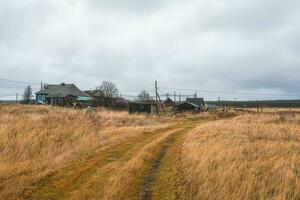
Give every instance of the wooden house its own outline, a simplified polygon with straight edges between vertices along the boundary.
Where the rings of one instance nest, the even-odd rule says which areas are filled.
[[[178,111],[185,112],[185,111],[194,112],[200,112],[200,106],[197,105],[193,103],[188,102],[184,102],[178,105],[177,106]]]
[[[163,102],[164,107],[167,107],[165,108],[170,107],[175,107],[176,105],[174,101],[172,99],[168,98]]]
[[[180,111],[184,111],[197,112],[201,112],[205,111],[206,107],[204,101],[204,99],[202,98],[187,98],[186,101],[181,103],[176,106],[179,112]]]
[[[40,102],[43,102],[50,105],[68,106],[72,106],[74,102],[83,101],[87,101],[91,100],[91,97],[87,94],[79,89],[73,84],[69,84],[61,83],[62,84],[54,85],[48,85],[45,89],[40,91],[36,93],[36,100]]]
[[[187,97],[186,102],[191,103],[192,103],[199,106],[200,108],[200,112],[205,111],[206,108],[205,103],[203,98],[188,98]]]

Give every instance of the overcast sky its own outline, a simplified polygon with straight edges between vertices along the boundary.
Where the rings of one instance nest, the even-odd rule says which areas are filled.
[[[0,78],[37,83],[41,81],[48,83],[76,83],[80,89],[93,88],[105,80],[115,82],[123,94],[131,94],[127,91],[153,90],[155,80],[159,80],[159,85],[165,87],[210,90],[206,92],[198,91],[198,95],[213,99],[219,96],[223,98],[255,99],[294,98],[265,95],[245,95],[213,93],[209,91],[224,91],[277,94],[296,94],[300,94],[300,0],[294,0],[209,0],[86,0],[0,0]],[[19,89],[13,88],[3,88],[12,85],[2,80],[0,84],[0,96],[14,93]],[[160,93],[173,92],[173,90],[161,89]],[[194,92],[184,91],[177,91],[185,94]]]

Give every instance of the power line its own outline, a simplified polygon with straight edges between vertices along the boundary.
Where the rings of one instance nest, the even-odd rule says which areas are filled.
[[[122,97],[136,97],[136,98],[140,96],[137,95],[131,95],[125,94],[121,94]],[[149,96],[150,98],[154,98],[156,96]]]
[[[151,93],[155,93],[155,91],[153,90],[145,90],[146,89],[138,90],[124,90],[120,89],[117,91],[121,92],[130,93],[138,93],[139,94],[144,90],[148,92]],[[96,91],[96,89],[85,89],[82,91]]]
[[[136,95],[131,95],[121,94],[122,97],[139,97]]]
[[[0,85],[0,88],[4,88],[13,89],[25,89],[26,87],[25,85],[24,87],[18,86],[10,86]],[[39,88],[33,88],[31,89],[37,90],[41,89]]]
[[[125,90],[119,90],[119,92],[133,93],[135,93],[140,94],[142,91],[143,90],[139,91]],[[155,91],[148,90],[144,90],[147,91],[149,93],[155,93]]]
[[[163,89],[185,91],[189,91],[198,92],[209,93],[226,94],[231,94],[248,95],[256,95],[271,96],[275,96],[280,97],[278,96],[293,97],[299,97],[299,94],[284,94],[266,93],[259,93],[241,92],[228,91],[214,90],[208,90],[190,89],[176,88],[164,87],[160,87],[158,88]]]
[[[6,95],[0,95],[0,97],[9,97],[17,95],[15,94],[10,94]]]
[[[20,84],[33,85],[40,85],[40,83],[37,83],[25,82],[13,80],[0,78],[0,81],[4,81],[9,82]]]

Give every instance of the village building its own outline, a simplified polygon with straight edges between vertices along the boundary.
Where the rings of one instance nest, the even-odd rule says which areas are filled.
[[[43,102],[50,105],[69,106],[73,106],[74,103],[79,102],[84,102],[89,101],[92,99],[89,95],[82,91],[77,87],[73,84],[69,84],[61,83],[62,84],[54,85],[47,85],[45,89],[40,91],[36,93],[36,100],[39,102]]]
[[[180,111],[185,111],[198,112],[202,112],[206,110],[206,105],[205,107],[204,99],[202,98],[187,98],[186,101],[177,105],[177,109]]]
[[[129,113],[141,113],[154,114],[158,114],[158,106],[155,102],[149,101],[151,102],[143,102],[133,101],[128,103],[129,109]]]
[[[163,103],[164,107],[175,107],[176,105],[176,104],[171,98],[167,98]]]
[[[204,99],[202,98],[187,98],[186,101],[187,102],[195,104],[199,106],[200,107],[200,111],[205,111],[206,106],[205,105]]]
[[[197,105],[193,103],[188,102],[184,102],[178,105],[177,106],[178,110],[181,111],[187,111],[196,112],[200,112],[200,106]]]

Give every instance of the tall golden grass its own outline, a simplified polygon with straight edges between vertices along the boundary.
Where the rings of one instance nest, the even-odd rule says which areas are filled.
[[[249,114],[226,120],[211,122],[199,126],[186,135],[185,141],[181,147],[180,164],[182,173],[181,180],[178,180],[181,184],[178,190],[179,199],[250,199],[300,199],[300,115],[292,113],[281,113],[271,112],[268,114]]]
[[[181,114],[170,117],[163,117],[140,115],[130,115],[126,112],[119,112],[102,109],[86,114],[84,110],[77,110],[46,106],[0,105],[0,199],[22,199],[23,195],[33,195],[35,199],[49,195],[55,195],[51,184],[69,182],[65,185],[59,185],[54,192],[67,194],[58,194],[57,197],[76,199],[92,198],[101,199],[138,199],[140,186],[151,162],[155,159],[167,138],[180,136],[170,152],[166,153],[168,164],[173,171],[161,170],[157,179],[167,177],[171,174],[177,174],[170,184],[175,195],[170,195],[177,199],[300,199],[300,113],[282,109],[265,109],[263,114],[258,114],[254,111],[232,110],[225,113],[203,113],[199,115]],[[66,187],[72,185],[77,179],[81,179],[76,187],[63,191]],[[56,172],[61,172],[52,179],[46,179]],[[70,172],[64,180],[64,172]],[[49,188],[46,181],[52,181]],[[181,130],[186,130],[183,134],[178,134]],[[84,177],[80,177],[80,173],[85,173]],[[55,177],[63,179],[57,182]],[[92,186],[97,183],[101,186]]]
[[[75,110],[62,108],[42,106],[25,106],[21,105],[15,106],[2,106],[0,108],[0,199],[14,199],[18,198],[23,189],[29,184],[36,181],[40,178],[66,165],[73,160],[76,160],[82,152],[91,152],[95,149],[103,149],[112,147],[134,137],[141,135],[144,131],[149,131],[166,126],[168,124],[162,124],[162,119],[158,119],[156,116],[130,115],[125,112],[120,112],[110,111],[102,109],[87,115],[85,114],[84,110]]]

